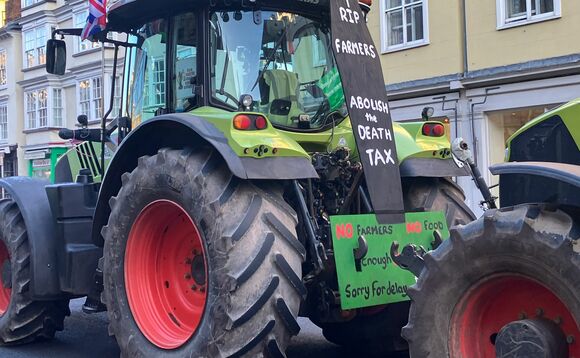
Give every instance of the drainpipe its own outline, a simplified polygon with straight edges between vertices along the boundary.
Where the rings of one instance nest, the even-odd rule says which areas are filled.
[[[467,17],[466,0],[462,0],[462,22],[461,27],[462,25],[463,39],[462,37],[463,43],[463,77],[466,78],[469,71],[468,50],[467,27]]]

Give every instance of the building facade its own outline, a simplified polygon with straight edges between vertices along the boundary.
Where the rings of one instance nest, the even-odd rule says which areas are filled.
[[[377,0],[369,17],[369,24],[374,40],[382,49],[382,61],[393,118],[398,121],[420,119],[423,107],[435,107],[435,117],[448,117],[452,124],[452,136],[464,138],[473,148],[475,159],[491,185],[498,182],[488,172],[489,165],[504,161],[506,140],[521,126],[543,112],[580,96],[580,44],[574,39],[580,28],[580,2],[573,0],[497,0],[481,1]],[[459,180],[467,195],[469,204],[478,214],[481,196],[469,178]]]
[[[82,28],[85,24],[88,13],[88,2],[84,0],[54,1],[22,0],[22,17],[18,20],[22,33],[22,80],[18,82],[23,94],[23,102],[24,113],[23,118],[25,138],[23,145],[23,159],[27,167],[27,174],[34,177],[48,178],[53,179],[55,165],[58,158],[73,146],[70,141],[64,141],[58,137],[58,129],[65,127],[75,129],[77,116],[83,114],[88,116],[90,124],[95,125],[99,123],[106,105],[104,98],[109,98],[109,91],[112,73],[112,58],[113,52],[109,47],[102,49],[101,45],[67,36],[67,73],[63,76],[47,75],[45,68],[46,57],[45,46],[55,28]]]
[[[2,26],[0,30],[0,176],[4,177],[16,175],[23,172],[24,164],[18,160],[22,157],[22,149],[20,145],[24,140],[22,117],[23,113],[22,98],[22,91],[16,83],[22,79],[22,73],[14,68],[20,68],[19,64],[22,60],[21,53],[21,37],[20,26],[11,20],[18,17],[19,7],[11,9],[6,2],[0,2],[0,8],[2,12]]]

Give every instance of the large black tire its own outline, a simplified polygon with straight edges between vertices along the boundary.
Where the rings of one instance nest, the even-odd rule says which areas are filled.
[[[360,315],[348,322],[336,324],[322,324],[324,336],[330,341],[351,350],[376,355],[382,355],[398,351],[405,351],[408,347],[407,343],[400,335],[402,327],[407,323],[410,301],[388,305],[381,311],[375,314],[367,315]],[[474,221],[476,217],[464,203],[465,197],[461,188],[448,179],[426,178],[409,178],[403,181],[403,191],[406,212],[417,211],[444,211],[449,227]]]
[[[114,335],[124,357],[261,357],[283,357],[291,336],[296,335],[300,328],[296,320],[301,302],[305,298],[306,289],[302,282],[301,267],[306,251],[296,237],[297,214],[282,199],[281,190],[274,185],[260,187],[234,177],[218,153],[208,148],[195,149],[176,150],[162,149],[156,156],[140,158],[137,168],[131,173],[123,175],[123,185],[116,198],[111,199],[112,210],[107,227],[102,230],[105,239],[104,254],[104,297],[110,320],[110,333]],[[128,301],[124,273],[125,251],[129,234],[136,218],[147,205],[159,199],[170,200],[180,205],[195,223],[203,237],[208,279],[205,311],[195,332],[183,345],[174,349],[162,349],[147,338],[138,326]]]
[[[62,331],[65,317],[70,315],[69,300],[53,301],[32,301],[29,297],[29,292],[31,276],[30,267],[30,252],[27,233],[24,221],[17,204],[12,199],[2,199],[0,203],[0,239],[9,253],[9,260],[0,263],[3,273],[7,276],[3,277],[2,284],[12,288],[6,310],[0,317],[0,345],[11,345],[24,344],[37,340],[53,338],[56,331]],[[11,278],[10,282],[4,282],[4,279],[8,280],[8,273]]]
[[[474,309],[464,310],[471,297],[484,297],[485,304],[491,304],[489,300],[504,299],[508,304],[514,304],[518,310],[507,312],[511,320],[534,317],[545,310],[547,319],[555,319],[556,313],[540,307],[532,310],[517,308],[529,303],[540,306],[539,296],[517,287],[516,295],[505,289],[493,291],[497,295],[485,296],[476,296],[483,288],[511,277],[536,282],[560,299],[576,322],[580,322],[580,253],[573,248],[580,235],[580,226],[567,214],[558,210],[549,210],[539,206],[531,205],[487,211],[482,218],[467,225],[454,228],[451,233],[451,238],[425,257],[426,266],[416,284],[407,291],[412,299],[409,322],[403,330],[403,336],[409,341],[411,357],[445,357],[458,358],[466,355],[457,353],[458,348],[450,349],[451,344],[462,349],[470,346],[465,343],[457,344],[457,340],[463,329],[473,330],[478,327],[480,320],[472,320],[456,326],[457,330],[452,330],[456,317],[468,317],[469,312],[486,315],[485,311]],[[495,333],[486,338],[481,348],[494,351]],[[498,320],[501,311],[494,306],[488,316]],[[479,358],[483,352],[473,351],[467,355]],[[510,322],[496,322],[500,328]],[[517,294],[524,296],[517,300]],[[500,304],[504,310],[507,304]],[[570,321],[562,323],[570,325]]]

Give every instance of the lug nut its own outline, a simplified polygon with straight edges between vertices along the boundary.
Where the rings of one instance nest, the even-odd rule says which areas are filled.
[[[540,317],[543,316],[544,312],[542,308],[537,308],[536,311],[536,316]]]
[[[202,293],[206,292],[205,291],[205,287],[200,287],[199,291]]]
[[[554,320],[555,323],[559,325],[560,324],[562,323],[562,319],[561,316],[557,316]]]
[[[197,291],[197,286],[196,285],[192,285],[191,289],[193,290],[191,291]]]
[[[527,316],[525,312],[522,312],[518,314],[518,319],[522,320],[527,318]]]
[[[575,341],[575,337],[571,335],[569,335],[568,337],[567,335],[566,342],[569,344],[573,344]]]
[[[185,276],[184,276],[186,280],[190,280],[191,279],[191,275],[189,274],[185,274]]]

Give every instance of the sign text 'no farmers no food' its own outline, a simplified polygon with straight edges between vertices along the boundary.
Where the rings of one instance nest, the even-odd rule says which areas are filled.
[[[379,222],[384,223],[404,222],[403,203],[401,183],[393,130],[379,55],[367,27],[365,19],[357,0],[330,0],[331,12],[332,44],[342,81],[347,104],[372,203]]]

